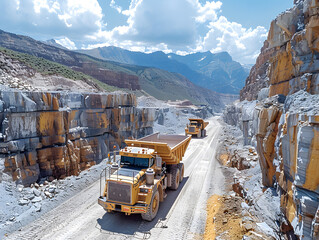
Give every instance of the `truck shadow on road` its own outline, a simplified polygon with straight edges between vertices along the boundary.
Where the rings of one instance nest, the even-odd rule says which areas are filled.
[[[149,235],[149,231],[154,228],[166,228],[165,221],[169,217],[168,214],[181,192],[189,177],[185,177],[181,183],[177,191],[169,190],[166,191],[167,195],[166,199],[160,203],[159,209],[157,215],[153,221],[151,222],[144,221],[139,214],[134,214],[127,216],[123,213],[118,212],[110,213],[105,213],[102,218],[97,219],[97,228],[99,228],[101,233],[104,233],[110,235],[135,235],[137,238],[137,235],[144,239]]]

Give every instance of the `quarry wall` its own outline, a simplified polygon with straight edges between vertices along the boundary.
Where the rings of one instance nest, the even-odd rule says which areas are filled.
[[[262,172],[264,187],[276,187],[281,197],[281,210],[285,218],[282,222],[282,231],[286,233],[292,230],[301,239],[319,239],[318,211],[319,199],[319,67],[319,0],[297,0],[293,8],[281,14],[272,22],[268,36],[259,56],[246,81],[246,86],[242,89],[240,98],[242,102],[228,107],[228,111],[224,113],[224,118],[227,123],[239,126],[244,131],[244,125],[248,126],[248,134],[244,135],[247,141],[251,139],[251,143],[255,145],[258,153]]]
[[[36,181],[41,177],[63,178],[70,175],[76,175],[81,171],[94,165],[106,158],[109,151],[115,144],[117,148],[124,146],[124,138],[133,137],[137,138],[152,133],[153,122],[155,114],[154,109],[146,109],[136,108],[136,98],[134,94],[118,93],[107,94],[58,92],[36,92],[0,91],[0,181],[5,173],[18,183],[27,185]]]

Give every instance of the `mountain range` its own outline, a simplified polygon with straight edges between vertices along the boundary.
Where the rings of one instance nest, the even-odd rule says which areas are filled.
[[[196,104],[203,104],[210,105],[215,111],[220,111],[224,105],[234,100],[236,96],[218,93],[199,86],[190,81],[187,77],[175,72],[171,72],[153,67],[141,66],[104,60],[81,53],[64,49],[54,44],[49,44],[35,40],[29,37],[6,32],[0,30],[0,46],[4,49],[8,49],[12,52],[4,52],[5,55],[9,55],[16,60],[33,69],[45,75],[62,75],[80,82],[80,80],[76,72],[80,72],[84,74],[80,78],[90,77],[89,81],[97,83],[97,85],[107,90],[110,90],[109,86],[113,86],[126,91],[132,91],[138,94],[151,95],[161,100],[183,100],[187,99]]]
[[[147,54],[148,53],[130,51],[116,47],[103,47],[87,50],[78,50],[77,52],[86,54],[96,58],[128,64],[132,64],[142,66],[153,67],[181,74],[197,85],[220,93],[233,94],[238,94],[244,85],[249,72],[239,63],[233,60],[231,56],[227,52],[223,52],[214,54],[209,51],[190,54],[184,56],[170,53],[170,55],[160,51]]]

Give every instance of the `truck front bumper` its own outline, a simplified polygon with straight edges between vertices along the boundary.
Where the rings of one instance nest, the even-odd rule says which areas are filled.
[[[184,132],[188,135],[196,135],[200,132],[198,131],[192,132],[186,131]]]
[[[99,197],[98,200],[98,204],[102,206],[106,211],[114,211],[123,212],[128,215],[136,213],[146,213],[147,211],[147,206],[139,205],[133,205],[135,206],[130,205],[126,205],[126,204],[110,202],[106,200],[106,197]]]

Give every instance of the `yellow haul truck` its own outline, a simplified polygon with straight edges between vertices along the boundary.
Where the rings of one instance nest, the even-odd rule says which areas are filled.
[[[179,183],[183,180],[184,170],[184,164],[181,163],[182,159],[191,139],[191,136],[173,135],[162,135],[156,133],[136,140],[125,140],[127,147],[119,151],[120,159],[118,163],[113,162],[112,166],[105,169],[101,174],[101,185],[105,184],[103,192],[98,199],[98,203],[108,212],[116,211],[123,212],[127,215],[139,213],[145,221],[152,221],[157,214],[159,206],[159,202],[163,201],[166,196],[165,190],[168,188],[175,190],[179,188]],[[114,154],[113,160],[116,159]],[[105,182],[102,182],[103,177]]]
[[[189,119],[189,123],[185,129],[185,136],[190,135],[200,137],[205,137],[206,135],[206,127],[209,123],[210,122],[206,122],[202,119]]]

